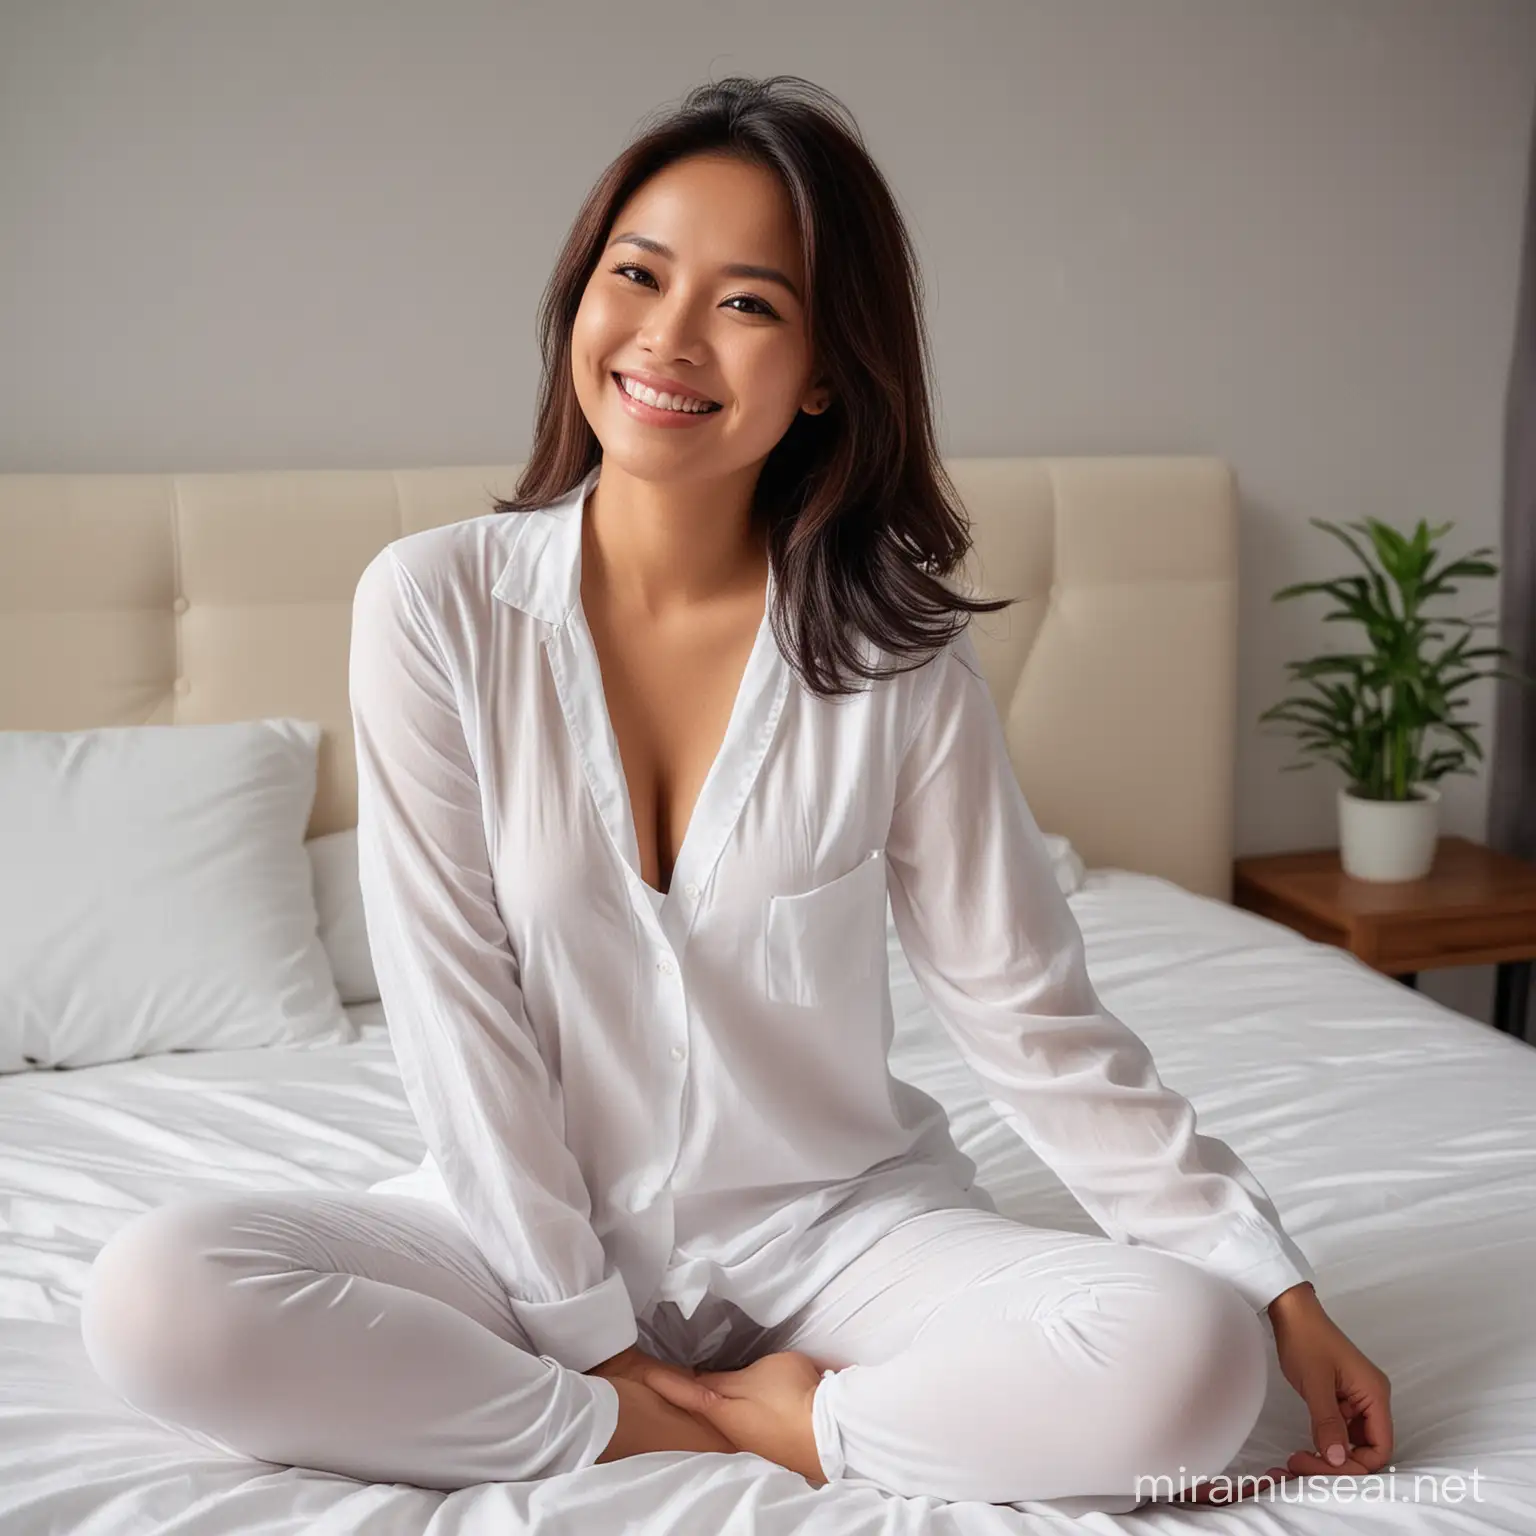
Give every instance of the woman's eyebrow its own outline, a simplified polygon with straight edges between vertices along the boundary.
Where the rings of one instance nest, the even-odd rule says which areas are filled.
[[[795,284],[783,273],[776,268],[742,263],[733,263],[722,266],[720,271],[727,276],[750,278],[778,283],[793,295],[799,303],[801,296]],[[631,231],[618,234],[609,242],[609,248],[619,243],[629,243],[669,259],[675,259],[675,253],[663,243],[644,235]]]

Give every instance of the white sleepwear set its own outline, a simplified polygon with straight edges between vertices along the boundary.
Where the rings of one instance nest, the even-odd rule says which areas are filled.
[[[1100,1004],[1087,976],[1082,938],[1019,785],[967,632],[924,666],[830,701],[799,686],[765,611],[719,753],[702,787],[665,896],[642,880],[630,799],[579,594],[582,517],[598,472],[536,512],[482,516],[397,538],[364,571],[355,596],[349,678],[359,779],[360,868],[370,944],[405,1091],[427,1146],[421,1167],[356,1193],[199,1197],[140,1215],[109,1241],[92,1271],[82,1326],[99,1371],[142,1410],[248,1456],[442,1488],[571,1472],[600,1456],[617,1422],[617,1392],[586,1370],[635,1342],[677,1363],[728,1368],[781,1348],[805,1349],[824,1369],[813,1420],[824,1471],[901,1492],[1002,1502],[1088,1495],[1121,1509],[1138,1475],[1222,1470],[1250,1432],[1265,1391],[1264,1305],[1313,1272],[1253,1174],[1223,1141],[1198,1134],[1191,1104],[1160,1081],[1144,1042]],[[934,1098],[890,1074],[893,1021],[886,968],[886,900],[914,976],[993,1106],[1079,1199],[1108,1237],[1032,1228],[997,1213]]]

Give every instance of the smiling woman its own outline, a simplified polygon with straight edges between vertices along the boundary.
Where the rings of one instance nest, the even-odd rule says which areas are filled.
[[[590,512],[596,529],[630,527],[639,519],[617,515],[660,488],[673,517],[690,495],[708,504],[686,522],[714,530],[725,549],[751,542],[765,551],[775,575],[773,629],[808,689],[829,697],[930,660],[976,612],[996,611],[1013,600],[969,598],[943,582],[970,548],[968,522],[936,450],[931,409],[931,364],[913,247],[894,199],[847,109],[830,94],[797,76],[729,80],[698,87],[639,134],[598,178],[574,220],[543,297],[539,319],[544,366],[533,447],[514,496],[496,504],[504,512],[530,512],[572,492],[600,462],[603,476]],[[751,533],[723,513],[739,503]],[[863,640],[888,654],[869,660]]]
[[[1288,1377],[1306,1395],[1318,1450],[1354,1441],[1346,1471],[1377,1470],[1391,1452],[1385,1381],[1321,1311],[1309,1265],[1251,1172],[1158,1074],[1144,1042],[1098,1001],[1079,930],[1020,785],[965,621],[1008,602],[967,599],[943,581],[969,548],[968,527],[935,452],[915,265],[891,194],[840,106],[805,81],[781,78],[705,85],[621,154],[583,204],[543,303],[544,373],[533,453],[514,497],[491,513],[403,534],[370,561],[354,592],[348,680],[358,775],[358,860],[368,937],[401,1080],[427,1149],[420,1167],[362,1191],[173,1202],[123,1226],[95,1262],[81,1328],[101,1375],[154,1416],[261,1459],[437,1488],[576,1473],[644,1451],[748,1452],[817,1483],[860,1478],[895,1495],[1133,1508],[1144,1477],[1217,1475],[1249,1435],[1266,1393],[1265,1309]],[[887,912],[913,973],[992,1105],[1075,1194],[1105,1235],[1037,1228],[1000,1214],[935,1099],[893,1075]]]

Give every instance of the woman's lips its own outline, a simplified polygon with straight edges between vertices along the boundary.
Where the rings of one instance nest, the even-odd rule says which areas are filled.
[[[652,406],[634,398],[624,389],[618,374],[611,374],[614,386],[624,407],[631,416],[650,425],[666,427],[685,427],[696,426],[720,414],[720,410],[690,412],[669,410]]]

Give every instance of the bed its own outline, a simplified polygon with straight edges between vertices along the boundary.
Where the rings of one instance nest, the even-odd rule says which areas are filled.
[[[12,1536],[501,1533],[553,1536],[602,1529],[605,1492],[643,1483],[656,1515],[634,1531],[809,1533],[1279,1532],[1536,1530],[1536,1337],[1526,1306],[1536,1249],[1536,1052],[1275,923],[1229,906],[1235,714],[1238,492],[1227,466],[1201,458],[952,459],[977,542],[965,581],[1024,601],[972,627],[1021,782],[1043,829],[1068,841],[1087,871],[1071,895],[1100,997],[1149,1043],[1164,1078],[1194,1100],[1203,1130],[1230,1140],[1259,1177],[1314,1265],[1329,1313],[1391,1377],[1397,1436],[1391,1497],[1352,1496],[1320,1479],[1226,1509],[1151,1505],[1127,1514],[897,1498],[863,1485],[819,1488],[759,1458],[655,1454],[541,1482],[487,1484],[448,1494],[236,1458],[166,1430],[120,1403],[95,1377],[78,1336],[79,1297],[95,1252],[132,1215],[188,1192],[359,1188],[415,1166],[423,1150],[400,1089],[379,1004],[351,1005],[356,1040],[323,1048],[182,1051],[95,1066],[0,1075],[0,1532]],[[389,471],[0,477],[0,730],[208,722],[291,714],[324,726],[311,837],[356,823],[345,679],[351,591],[366,560],[399,533],[480,513],[516,479],[515,465]],[[897,1073],[938,1096],[1001,1210],[1028,1221],[1094,1233],[1092,1219],[994,1115],[927,1008],[887,922]],[[1270,1399],[1233,1470],[1258,1472],[1308,1441],[1305,1411],[1272,1358]]]

